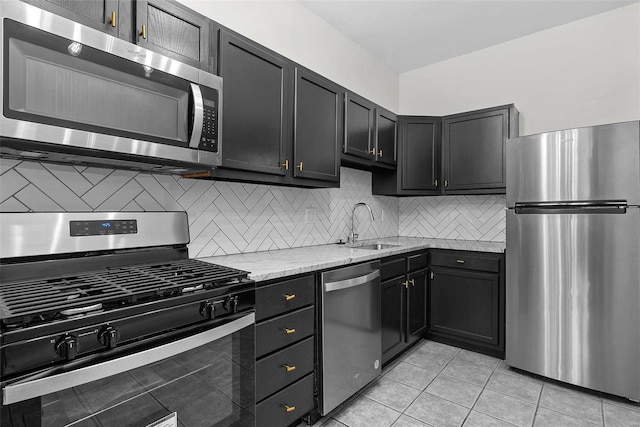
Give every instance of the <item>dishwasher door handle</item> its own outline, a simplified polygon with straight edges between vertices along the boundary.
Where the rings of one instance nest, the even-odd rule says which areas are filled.
[[[346,279],[338,281],[328,282],[324,283],[324,292],[330,292],[349,288],[361,285],[369,282],[379,277],[380,277],[380,270],[376,270],[370,273],[353,278]]]

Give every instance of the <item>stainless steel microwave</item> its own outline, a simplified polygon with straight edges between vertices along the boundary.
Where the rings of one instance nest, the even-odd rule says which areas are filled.
[[[220,77],[16,0],[3,0],[1,10],[0,78],[3,103],[0,119],[0,151],[3,157],[55,162],[103,165],[168,173],[181,173],[207,170],[221,164],[222,81]]]

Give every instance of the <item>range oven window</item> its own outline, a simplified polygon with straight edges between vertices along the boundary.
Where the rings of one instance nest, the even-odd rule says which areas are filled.
[[[254,333],[253,312],[224,325],[133,354],[64,373],[38,379],[27,379],[5,387],[5,398],[20,399],[20,394],[27,396],[37,389],[44,393],[2,407],[2,427],[29,426],[114,426],[123,427],[156,426],[158,421],[166,417],[175,422],[161,425],[190,427],[203,426],[254,426],[254,401],[255,372]],[[49,393],[48,388],[68,381],[83,382],[78,385]],[[119,372],[101,377],[101,373],[112,373],[115,366]],[[155,361],[136,367],[141,361]],[[93,380],[84,382],[83,377]],[[27,388],[20,389],[21,384]]]

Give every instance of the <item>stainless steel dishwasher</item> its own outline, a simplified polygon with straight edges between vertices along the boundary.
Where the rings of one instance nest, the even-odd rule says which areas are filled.
[[[380,267],[379,260],[342,268],[322,273],[321,308],[321,392],[320,413],[324,416],[381,374],[381,312]]]

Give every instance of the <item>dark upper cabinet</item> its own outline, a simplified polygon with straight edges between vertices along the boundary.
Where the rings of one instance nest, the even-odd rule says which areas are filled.
[[[377,162],[383,163],[391,165],[396,165],[397,125],[397,116],[389,111],[379,107],[375,109],[376,116],[375,125],[375,158]]]
[[[215,68],[214,57],[211,50],[211,21],[203,16],[173,0],[135,0],[135,18],[134,42],[143,47],[181,61],[199,68],[213,72]]]
[[[340,150],[342,142],[342,123],[343,108],[341,87],[330,81],[318,75],[300,67],[296,67],[295,74],[294,130],[293,134],[294,158],[293,171],[295,178],[307,178],[339,182]]]
[[[431,273],[429,285],[429,336],[433,339],[499,357],[504,356],[504,312],[505,308],[504,267],[504,256],[500,254],[481,253],[447,250],[433,250],[431,254]]]
[[[375,112],[375,104],[357,95],[350,92],[345,92],[345,119],[344,153],[353,156],[369,160],[375,160],[375,142],[374,138]]]
[[[23,0],[27,3],[31,4],[55,14],[63,16],[74,21],[114,36],[131,41],[132,27],[132,0],[86,0],[82,1],[74,0]]]
[[[440,156],[440,118],[436,117],[410,116],[398,116],[398,165],[395,171],[382,171],[374,173],[372,177],[372,188],[373,194],[384,195],[431,195],[439,194]]]
[[[286,154],[289,150],[289,130],[292,96],[292,64],[284,58],[267,51],[255,43],[222,29],[220,33],[219,72],[224,82],[222,165],[227,168],[232,168],[269,174],[287,175]]]
[[[443,194],[498,193],[504,193],[506,189],[505,158],[505,147],[506,139],[518,135],[518,113],[513,105],[498,107],[443,117],[442,163]]]

